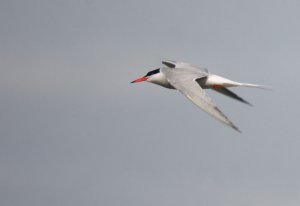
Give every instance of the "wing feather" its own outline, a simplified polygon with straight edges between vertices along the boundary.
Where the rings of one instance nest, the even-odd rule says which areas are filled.
[[[161,70],[165,75],[167,79],[172,86],[178,90],[199,107],[204,111],[218,120],[234,129],[239,132],[241,131],[226,117],[226,115],[222,113],[209,97],[207,96],[205,92],[195,80],[203,77],[207,76],[207,73],[201,71],[197,72],[197,69],[193,72],[189,70],[181,69],[173,69],[165,68]]]
[[[211,88],[214,90],[220,93],[232,98],[237,100],[238,101],[242,102],[250,106],[254,106],[253,105],[239,96],[233,92],[228,89],[227,89],[224,87],[220,88]]]

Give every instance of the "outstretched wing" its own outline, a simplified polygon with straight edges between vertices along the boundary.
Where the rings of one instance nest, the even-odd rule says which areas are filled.
[[[222,88],[211,88],[214,90],[220,93],[230,97],[246,104],[250,106],[254,106],[253,105],[239,96],[233,92],[228,89],[224,87],[220,87]]]
[[[179,68],[181,69],[174,69],[164,68],[160,70],[165,74],[167,79],[172,86],[178,90],[183,94],[195,104],[203,110],[218,120],[234,129],[239,132],[241,131],[223,114],[206,94],[204,90],[199,85],[195,80],[199,78],[206,77],[208,75],[201,71],[197,72],[197,70],[192,71],[189,69]]]
[[[204,68],[192,65],[192,64],[184,62],[178,62],[170,60],[164,60],[166,61],[162,61],[162,65],[163,64],[170,68],[178,68],[193,69],[202,70],[200,71],[208,73],[208,69],[206,68]]]

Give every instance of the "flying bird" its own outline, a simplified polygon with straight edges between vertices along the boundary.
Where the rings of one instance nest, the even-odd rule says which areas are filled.
[[[136,83],[145,81],[153,83],[171,89],[176,89],[179,91],[195,104],[210,115],[225,124],[237,131],[241,132],[238,127],[233,124],[226,115],[221,112],[211,99],[211,98],[206,95],[205,89],[211,89],[246,104],[251,105],[250,103],[228,89],[229,87],[233,87],[242,86],[259,88],[268,89],[267,87],[260,85],[245,83],[236,82],[214,74],[209,73],[207,69],[191,65],[190,63],[171,61],[170,60],[161,62],[168,67],[160,68],[156,69],[148,72],[145,76],[138,78],[130,83]]]

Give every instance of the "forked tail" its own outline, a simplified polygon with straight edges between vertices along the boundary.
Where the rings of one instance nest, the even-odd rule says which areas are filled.
[[[269,87],[264,85],[259,85],[246,83],[242,83],[239,85],[243,86],[248,87],[258,88],[267,90],[271,90],[273,89]]]

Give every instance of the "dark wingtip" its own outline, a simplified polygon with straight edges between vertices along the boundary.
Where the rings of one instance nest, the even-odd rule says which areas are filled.
[[[242,101],[249,106],[253,107],[254,105],[247,101]]]
[[[175,68],[176,66],[175,61],[169,60],[164,60],[166,61],[162,61],[162,65],[163,64],[170,68]]]
[[[232,128],[237,131],[237,132],[242,133],[241,129],[240,131],[239,128],[234,125],[232,125]]]

